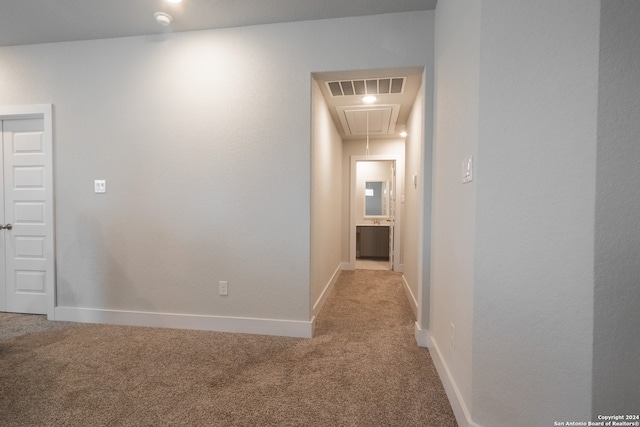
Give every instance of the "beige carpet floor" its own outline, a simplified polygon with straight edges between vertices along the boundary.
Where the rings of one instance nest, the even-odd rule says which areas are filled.
[[[0,426],[393,426],[456,426],[455,419],[427,349],[417,347],[413,335],[413,317],[402,288],[400,275],[390,271],[344,271],[318,318],[314,339],[303,339],[184,330],[48,322],[44,317],[0,313]]]

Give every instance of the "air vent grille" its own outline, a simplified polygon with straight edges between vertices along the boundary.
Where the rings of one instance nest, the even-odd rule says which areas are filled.
[[[344,96],[378,95],[389,94],[403,94],[406,78],[404,77],[390,77],[386,78],[331,81],[325,83],[333,97]]]

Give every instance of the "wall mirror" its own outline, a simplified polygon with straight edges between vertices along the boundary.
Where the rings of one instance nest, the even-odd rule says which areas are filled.
[[[365,209],[364,216],[366,218],[388,218],[389,214],[388,212],[389,206],[389,195],[387,182],[383,181],[365,181],[365,189],[364,193],[365,198],[364,205]]]

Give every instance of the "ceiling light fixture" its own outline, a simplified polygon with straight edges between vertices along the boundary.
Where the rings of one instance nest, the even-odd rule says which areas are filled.
[[[155,12],[154,15],[155,19],[160,25],[167,26],[171,24],[173,18],[168,14],[163,12]]]
[[[364,97],[363,96],[362,101],[366,104],[371,104],[375,102],[377,98],[375,96],[371,95],[368,95]]]
[[[400,134],[401,137],[406,137],[408,135],[406,131],[402,131]]]
[[[178,3],[182,2],[182,0],[166,0],[170,3]]]

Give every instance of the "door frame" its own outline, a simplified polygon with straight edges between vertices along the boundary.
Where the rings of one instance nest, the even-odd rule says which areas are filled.
[[[399,156],[392,154],[382,154],[380,155],[352,155],[350,159],[351,160],[350,171],[350,193],[349,202],[350,206],[349,227],[349,270],[356,270],[356,205],[357,163],[368,161],[394,161],[397,174],[398,165],[401,160]],[[393,223],[394,229],[394,251],[393,255],[394,261],[394,271],[401,272],[402,270],[400,262],[400,250],[401,244],[400,240],[401,220],[401,207],[402,203],[398,203],[398,198],[397,190],[398,184],[396,177],[395,184],[395,188],[393,189],[395,201],[395,215]]]
[[[46,227],[46,234],[51,237],[47,241],[45,248],[45,252],[50,256],[51,262],[51,273],[46,282],[47,316],[48,320],[55,320],[56,291],[55,250],[54,202],[53,143],[52,113],[53,109],[52,104],[31,104],[33,105],[0,106],[0,120],[31,119],[42,119],[44,124],[43,142],[47,149],[46,151],[50,157],[51,168],[45,172],[45,178],[50,184],[47,188],[46,199],[50,206],[45,213]]]

